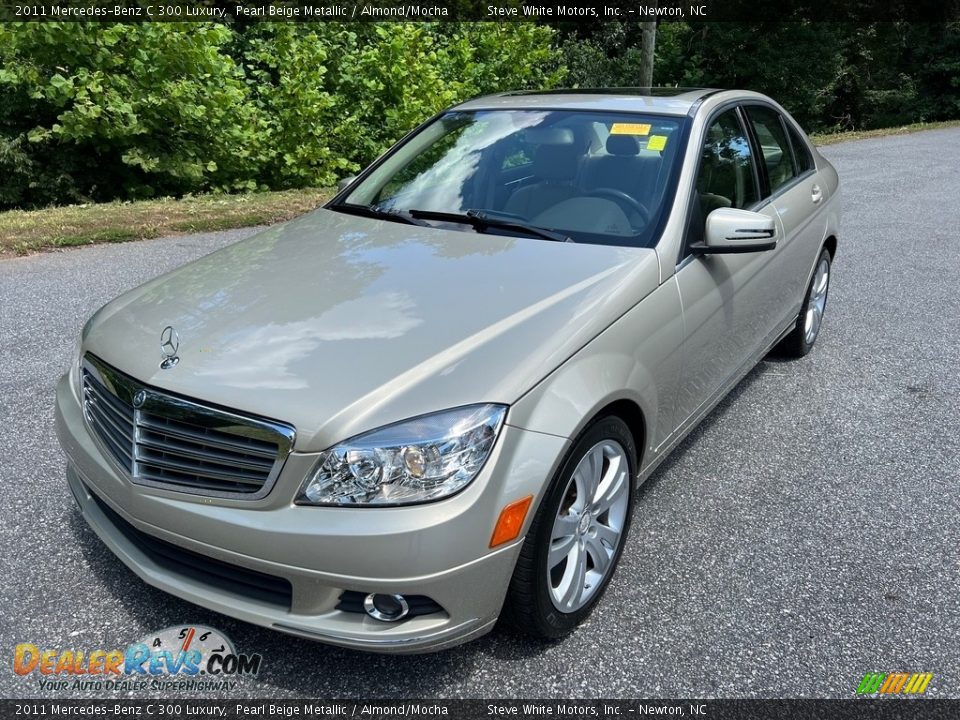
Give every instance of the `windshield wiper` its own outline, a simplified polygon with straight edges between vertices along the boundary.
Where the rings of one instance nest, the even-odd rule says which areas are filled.
[[[429,223],[414,217],[407,211],[376,206],[355,205],[351,204],[341,203],[333,206],[333,209],[347,212],[377,219],[408,224],[418,226],[430,227]]]
[[[386,208],[379,206],[374,206],[369,209],[383,219],[397,221],[412,225],[423,226],[429,226],[429,223],[415,217],[409,212],[405,210],[390,208]]]
[[[562,242],[574,242],[571,238],[562,233],[526,223],[521,220],[509,219],[496,217],[482,211],[470,209],[463,213],[454,213],[428,210],[412,209],[405,213],[415,219],[444,221],[455,223],[467,224],[482,232],[489,228],[511,230],[553,241]]]

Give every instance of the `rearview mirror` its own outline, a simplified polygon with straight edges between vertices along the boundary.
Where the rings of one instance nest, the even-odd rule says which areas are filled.
[[[696,254],[749,253],[770,250],[776,247],[776,227],[772,218],[762,214],[734,208],[718,208],[709,214],[706,221],[705,242],[692,245],[691,250]]]
[[[347,189],[356,179],[356,175],[350,175],[338,181],[337,186],[337,191],[341,192]]]

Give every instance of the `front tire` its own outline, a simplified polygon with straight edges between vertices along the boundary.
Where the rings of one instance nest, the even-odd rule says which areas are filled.
[[[831,254],[826,248],[821,253],[799,314],[796,327],[781,342],[776,349],[778,353],[790,357],[799,358],[804,356],[812,350],[821,329],[827,301],[832,264]]]
[[[590,425],[575,442],[541,503],[521,550],[501,617],[516,629],[542,638],[557,638],[567,634],[587,618],[602,596],[613,574],[625,544],[633,509],[633,479],[636,475],[637,451],[632,434],[624,421],[615,416],[607,416]]]

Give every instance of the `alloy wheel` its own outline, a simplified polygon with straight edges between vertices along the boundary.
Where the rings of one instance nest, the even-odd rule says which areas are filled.
[[[830,267],[829,260],[825,257],[820,261],[811,284],[810,296],[804,321],[804,334],[805,342],[809,345],[813,343],[819,333],[826,304],[829,283]]]
[[[547,579],[551,600],[555,608],[565,613],[571,613],[586,605],[611,571],[622,538],[628,508],[630,488],[630,467],[624,447],[614,440],[605,440],[596,444],[582,456],[570,479],[553,525],[547,563]]]

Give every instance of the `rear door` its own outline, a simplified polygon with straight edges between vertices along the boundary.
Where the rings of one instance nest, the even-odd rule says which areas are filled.
[[[758,151],[763,160],[760,167],[763,193],[777,210],[783,225],[783,234],[778,243],[779,256],[775,272],[779,290],[775,300],[780,311],[779,321],[784,324],[794,318],[799,311],[806,288],[809,273],[812,269],[826,232],[826,218],[817,209],[824,204],[825,191],[818,183],[812,154],[796,128],[772,106],[753,104],[744,107]]]

